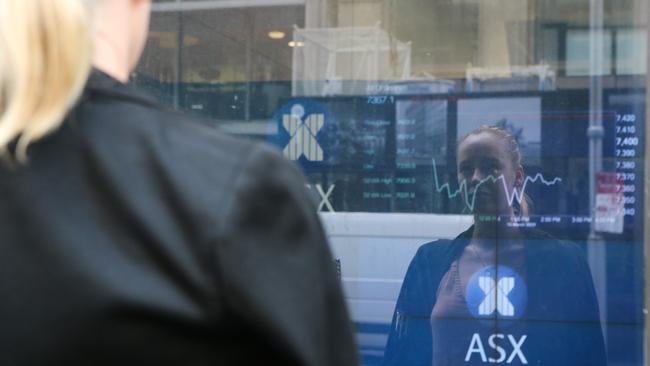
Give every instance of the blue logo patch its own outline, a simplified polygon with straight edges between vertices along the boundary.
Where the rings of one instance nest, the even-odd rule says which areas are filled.
[[[512,268],[505,266],[489,266],[475,273],[469,281],[466,289],[465,296],[469,312],[476,318],[489,318],[516,319],[521,317],[524,313],[526,309],[528,297],[526,284],[521,277]]]

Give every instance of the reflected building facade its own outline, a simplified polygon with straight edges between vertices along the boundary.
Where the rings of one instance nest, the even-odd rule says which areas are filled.
[[[156,96],[163,104],[195,115],[220,129],[272,143],[303,168],[340,265],[342,277],[365,365],[381,364],[396,305],[406,272],[420,245],[436,239],[453,239],[473,223],[462,186],[457,180],[459,140],[482,124],[497,126],[512,134],[523,152],[523,166],[526,177],[525,194],[531,198],[532,213],[511,223],[519,227],[541,230],[555,238],[575,242],[590,268],[600,313],[600,323],[609,365],[639,365],[643,363],[644,243],[645,143],[648,2],[643,0],[607,2],[600,0],[241,0],[154,1],[151,31],[143,58],[132,79],[135,86]],[[285,121],[297,121],[291,128]]]

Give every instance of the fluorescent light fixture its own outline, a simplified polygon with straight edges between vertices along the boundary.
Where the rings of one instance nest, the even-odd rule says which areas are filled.
[[[284,32],[280,31],[271,31],[269,32],[268,33],[268,37],[272,39],[281,39],[285,38],[286,34]]]
[[[300,41],[291,41],[288,43],[289,47],[302,47],[304,46],[304,42]]]

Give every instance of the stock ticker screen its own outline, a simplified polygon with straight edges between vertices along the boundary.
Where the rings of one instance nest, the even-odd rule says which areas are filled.
[[[598,297],[601,321],[582,322],[573,318],[559,322],[542,320],[530,325],[530,331],[544,329],[550,333],[576,337],[597,325],[602,328],[608,360],[613,364],[641,365],[643,352],[643,239],[645,90],[604,90],[601,119],[605,130],[602,140],[602,170],[594,181],[594,214],[590,207],[590,146],[588,132],[590,121],[589,93],[585,90],[520,93],[491,93],[403,96],[380,95],[372,96],[303,98],[288,100],[274,117],[279,132],[269,139],[290,159],[297,161],[307,175],[310,187],[319,202],[318,211],[421,214],[470,214],[474,200],[465,183],[457,181],[457,144],[469,133],[483,125],[499,126],[518,141],[525,176],[520,190],[507,195],[510,206],[528,196],[532,205],[528,217],[516,218],[512,225],[538,229],[557,239],[574,242],[587,259]],[[366,262],[381,256],[375,252],[364,259],[361,250],[358,258],[341,258],[342,262],[362,267],[388,264]],[[422,319],[422,329],[430,329],[429,309]],[[370,344],[365,362],[369,364],[376,349]],[[599,234],[601,241],[597,243],[590,240],[592,230]],[[549,289],[552,298],[566,296],[560,292]],[[455,331],[466,331],[472,327],[454,325]],[[551,269],[553,258],[540,265]],[[390,324],[367,328],[387,330]],[[437,229],[432,226],[431,235],[434,240]],[[571,365],[587,361],[571,359]],[[417,341],[427,342],[425,337],[416,336]],[[460,337],[461,344],[470,338]]]
[[[589,95],[585,90],[540,93],[451,95],[439,96],[372,96],[307,98],[290,100],[274,115],[279,131],[271,139],[287,156],[301,165],[321,199],[320,211],[459,214],[468,213],[472,199],[463,193],[465,186],[457,181],[456,150],[458,141],[481,125],[494,125],[507,130],[518,142],[526,175],[522,189],[509,197],[510,203],[527,195],[532,203],[532,213],[521,225],[541,228],[562,238],[573,239],[587,238],[593,218],[590,212],[589,181]],[[596,188],[616,195],[617,199],[603,220],[615,221],[598,226],[605,236],[631,241],[642,236],[643,188],[644,114],[645,108],[643,91],[606,91],[602,116],[605,132],[603,140],[603,169]]]

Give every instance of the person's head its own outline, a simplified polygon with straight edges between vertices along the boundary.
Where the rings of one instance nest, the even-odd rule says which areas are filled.
[[[528,215],[528,203],[526,197],[519,203],[517,196],[513,196],[513,190],[521,191],[525,176],[521,162],[522,158],[518,143],[512,135],[503,129],[484,125],[471,132],[459,141],[457,155],[459,184],[465,184],[467,189],[465,199],[469,207],[475,215]]]
[[[18,158],[24,159],[28,145],[58,128],[70,108],[75,104],[81,93],[93,65],[122,81],[126,82],[140,55],[146,38],[151,0],[0,0],[0,87],[0,154],[15,153]],[[8,152],[9,144],[17,143],[15,152]]]

